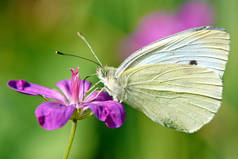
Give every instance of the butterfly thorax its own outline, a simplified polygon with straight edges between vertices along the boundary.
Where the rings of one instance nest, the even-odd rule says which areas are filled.
[[[124,98],[125,91],[123,87],[119,82],[115,76],[116,68],[112,67],[105,66],[104,68],[98,68],[97,71],[97,75],[100,80],[104,85],[104,87],[108,93],[112,96],[114,100],[122,102]]]

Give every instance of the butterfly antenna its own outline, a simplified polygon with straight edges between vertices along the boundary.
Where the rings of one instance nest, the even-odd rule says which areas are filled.
[[[77,32],[77,34],[86,44],[92,53],[94,57],[95,57],[99,64],[102,69],[103,67],[103,65],[102,64],[98,58],[90,45],[84,36],[79,32]]]
[[[70,56],[82,59],[86,60],[95,64],[99,66],[100,67],[102,66],[98,63],[90,59],[80,56],[72,54],[65,53],[58,51],[56,51],[56,54],[61,55]]]

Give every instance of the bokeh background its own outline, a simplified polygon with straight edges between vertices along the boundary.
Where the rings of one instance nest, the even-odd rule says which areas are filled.
[[[69,57],[57,56],[55,50],[72,53],[94,59],[83,42],[77,37],[76,32],[80,31],[85,35],[104,65],[118,66],[129,52],[127,40],[135,34],[143,18],[151,13],[159,11],[176,15],[183,5],[191,2],[183,0],[148,0],[144,1],[134,0],[50,0],[0,0],[0,7],[0,159],[39,159],[46,158],[57,159],[63,157],[68,141],[71,126],[70,122],[62,128],[54,131],[46,131],[38,125],[34,113],[35,108],[42,102],[41,98],[22,95],[9,89],[6,84],[9,79],[23,79],[55,89],[55,83],[71,76],[69,69],[80,66],[81,77],[95,73],[95,65],[86,61]],[[117,159],[126,158],[151,159],[238,159],[238,100],[237,96],[238,92],[238,44],[238,0],[211,0],[202,2],[209,4],[212,9],[213,17],[211,23],[216,26],[226,28],[231,35],[231,50],[227,67],[224,77],[224,97],[222,106],[212,122],[193,134],[185,134],[163,127],[152,122],[142,114],[126,105],[126,121],[120,129],[110,129],[94,117],[78,122],[78,127],[70,158],[75,159]],[[201,9],[199,13],[206,18],[206,14]],[[96,77],[91,79],[93,83],[97,81]],[[174,24],[174,28],[179,27]]]

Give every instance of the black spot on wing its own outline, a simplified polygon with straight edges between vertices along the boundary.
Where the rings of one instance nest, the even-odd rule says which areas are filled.
[[[188,63],[191,65],[197,65],[198,64],[196,60],[192,60]]]

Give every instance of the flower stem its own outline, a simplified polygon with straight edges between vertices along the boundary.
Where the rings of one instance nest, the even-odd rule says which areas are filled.
[[[68,159],[68,158],[70,151],[74,138],[77,124],[77,120],[72,120],[72,126],[71,133],[69,141],[66,152],[64,158],[64,159]]]

